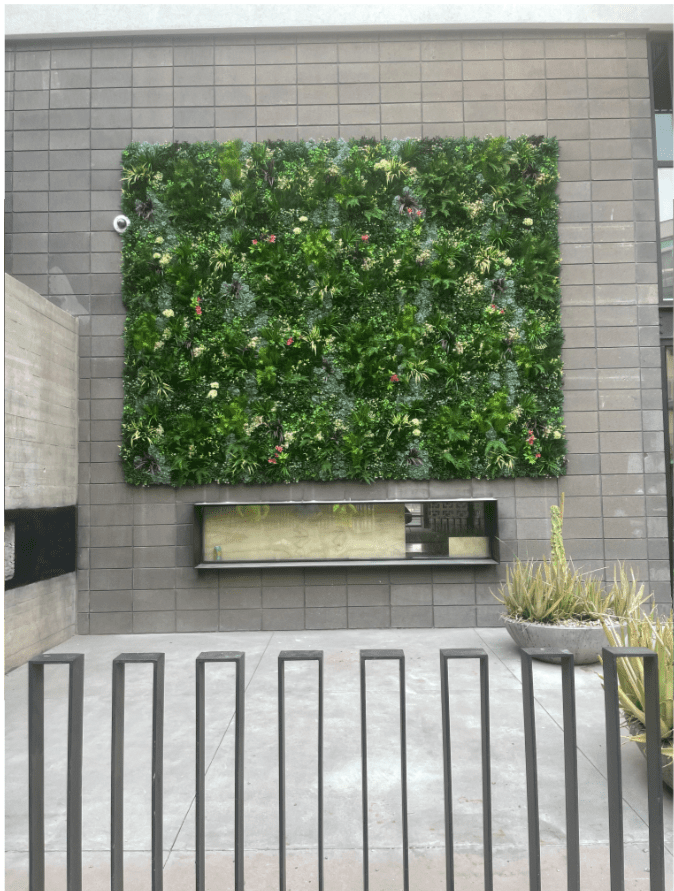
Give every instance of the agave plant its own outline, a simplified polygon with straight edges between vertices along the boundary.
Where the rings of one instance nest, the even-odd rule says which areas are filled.
[[[674,755],[673,743],[674,679],[674,644],[673,615],[665,616],[658,615],[655,606],[649,614],[633,615],[621,622],[617,627],[608,623],[605,617],[601,618],[605,632],[612,646],[646,647],[657,653],[660,703],[660,721],[661,743],[663,754],[671,760]],[[645,693],[643,664],[641,659],[617,658],[618,692],[620,707],[628,720],[636,721],[645,727]],[[631,737],[635,742],[646,742],[645,732]]]
[[[516,559],[513,568],[506,568],[506,579],[494,596],[504,605],[508,617],[524,621],[553,624],[606,621],[610,621],[611,617],[630,618],[641,614],[643,604],[648,599],[644,592],[644,586],[638,587],[632,572],[630,580],[622,563],[615,569],[613,587],[607,592],[601,579],[575,569],[565,552],[562,533],[564,505],[564,493],[561,494],[559,507],[551,507],[552,532],[551,537],[551,558],[536,566],[532,559],[526,562]]]

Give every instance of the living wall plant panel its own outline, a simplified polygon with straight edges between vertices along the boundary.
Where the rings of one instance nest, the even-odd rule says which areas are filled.
[[[132,144],[123,153],[123,210],[130,220],[123,239],[123,295],[126,305],[123,438],[122,457],[129,484],[267,483],[309,480],[435,479],[558,476],[564,472],[557,182],[557,142],[553,139],[523,136],[516,139],[331,140],[320,142]]]

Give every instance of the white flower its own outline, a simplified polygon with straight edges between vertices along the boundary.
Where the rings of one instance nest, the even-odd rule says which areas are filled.
[[[301,230],[302,231],[300,227],[295,227],[293,230],[293,234],[301,234]]]
[[[214,382],[210,384],[210,387],[213,388],[217,389],[219,388],[219,384],[218,382]]]
[[[153,259],[159,259],[161,258],[161,254],[159,253],[154,253],[153,255]]]
[[[210,398],[216,398],[218,394],[218,393],[217,389],[212,389],[208,392],[207,397]]]
[[[300,218],[299,216],[299,221],[302,222],[307,222],[308,220],[309,219],[305,216],[301,216]]]
[[[170,318],[174,317],[174,311],[171,309],[167,309],[162,312],[162,315],[166,317],[166,318]]]
[[[160,236],[155,239],[155,243],[158,244],[163,244],[164,240],[163,237]]]
[[[166,253],[161,256],[160,263],[163,266],[168,265],[171,259],[170,254]]]
[[[163,341],[157,341],[154,346],[154,350],[156,350],[160,348],[164,345]]]
[[[530,218],[525,218],[523,221],[523,225],[528,226],[533,226],[533,220]]]
[[[411,419],[411,421],[413,425],[418,427],[420,424],[420,420],[416,418]]]
[[[511,267],[513,262],[511,258],[507,257],[506,257],[503,262],[506,267]]]
[[[421,436],[421,432],[419,429],[415,429],[414,431],[413,429],[413,435],[419,437],[417,436]]]
[[[562,435],[560,431],[559,430],[555,430],[553,435],[555,439],[560,439]]]

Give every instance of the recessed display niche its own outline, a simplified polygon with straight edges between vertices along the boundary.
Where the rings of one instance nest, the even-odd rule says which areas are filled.
[[[423,564],[493,564],[498,562],[497,505],[496,500],[388,501],[291,503],[195,504],[195,564],[198,569],[255,567],[288,563],[296,566],[395,565],[411,561]]]

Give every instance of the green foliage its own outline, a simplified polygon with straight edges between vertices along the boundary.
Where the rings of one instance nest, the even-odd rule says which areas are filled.
[[[128,483],[177,485],[344,479],[428,479],[560,476],[565,471],[557,223],[557,142],[552,138],[363,140],[314,142],[131,144],[123,153],[123,211],[133,222],[123,235],[123,296],[127,309],[122,458]]]
[[[658,656],[658,671],[660,698],[660,729],[663,750],[671,759],[674,753],[672,742],[674,734],[674,630],[672,613],[667,617],[660,616],[654,607],[650,614],[634,614],[617,627],[602,620],[603,625],[611,646],[644,647],[655,651]],[[626,717],[637,721],[645,726],[645,691],[643,665],[642,659],[618,658],[617,663],[619,703]],[[645,734],[632,737],[635,741],[645,741]]]
[[[533,560],[523,562],[516,558],[514,568],[507,567],[505,583],[501,585],[496,599],[505,606],[507,616],[514,619],[551,624],[574,623],[586,621],[601,621],[616,617],[630,619],[639,614],[646,599],[643,585],[638,589],[632,573],[631,583],[622,564],[614,572],[614,583],[607,592],[601,579],[577,571],[566,557],[562,534],[564,503],[564,494],[562,493],[559,507],[551,506],[551,560],[544,559],[537,567]]]

